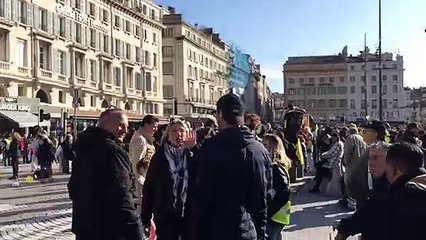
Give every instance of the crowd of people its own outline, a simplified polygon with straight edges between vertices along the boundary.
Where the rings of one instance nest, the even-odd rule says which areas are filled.
[[[159,121],[155,116],[147,115],[129,138],[127,134],[128,122],[125,112],[118,109],[109,109],[101,114],[97,127],[88,129],[78,137],[74,145],[75,158],[72,164],[72,174],[68,185],[70,197],[73,202],[73,215],[72,230],[78,239],[144,239],[153,233],[149,230],[155,226],[155,236],[160,239],[281,239],[281,232],[290,219],[290,195],[289,172],[291,161],[287,156],[282,138],[272,132],[272,129],[258,130],[261,123],[260,118],[254,115],[245,115],[243,104],[237,95],[229,94],[222,97],[217,103],[216,120],[211,120],[196,128],[182,119],[173,119],[165,126],[158,126]]]
[[[426,151],[426,135],[419,123],[410,123],[402,128],[378,121],[373,121],[359,125],[353,123],[336,126],[324,126],[317,124],[304,110],[290,105],[285,116],[283,125],[275,126],[262,122],[257,114],[245,114],[243,104],[237,95],[228,94],[218,100],[214,119],[203,122],[196,127],[183,119],[170,119],[169,124],[159,125],[159,118],[147,114],[135,129],[130,129],[125,111],[115,108],[108,109],[102,113],[96,127],[89,127],[75,139],[68,134],[57,144],[53,143],[44,133],[37,134],[35,138],[23,138],[17,133],[13,133],[11,138],[3,137],[0,142],[0,151],[5,163],[12,165],[14,170],[13,179],[18,177],[18,156],[26,155],[24,162],[35,162],[34,176],[41,179],[52,179],[52,163],[56,160],[60,162],[64,172],[69,173],[68,162],[72,161],[72,172],[68,187],[73,206],[72,230],[77,239],[143,239],[154,236],[160,240],[213,239],[261,239],[280,240],[285,226],[290,224],[291,200],[290,183],[303,172],[315,173],[315,184],[309,193],[316,194],[323,193],[340,199],[341,206],[355,211],[353,215],[338,222],[335,227],[337,231],[336,240],[341,240],[357,234],[362,234],[363,239],[422,239],[421,221],[426,215],[426,172],[424,168],[424,155]]]
[[[18,132],[14,132],[0,136],[0,159],[4,166],[12,166],[12,176],[8,179],[15,181],[19,178],[19,168],[20,164],[31,164],[31,172],[24,172],[25,176],[30,176],[34,179],[40,180],[41,182],[52,181],[53,177],[52,164],[59,161],[64,155],[62,151],[64,145],[66,145],[64,140],[58,144],[41,129],[35,129],[35,134],[22,135]],[[70,142],[67,149],[69,149],[68,153],[72,153],[71,147],[72,143]],[[66,164],[62,165],[66,168]]]
[[[350,124],[339,126],[318,126],[304,111],[290,105],[283,126],[264,125],[256,114],[245,114],[243,104],[237,96],[228,93],[217,102],[216,120],[209,120],[196,129],[183,119],[171,119],[167,125],[159,125],[159,120],[155,116],[147,115],[136,129],[129,134],[127,117],[123,110],[112,108],[102,113],[97,127],[88,129],[80,135],[74,145],[75,154],[70,181],[68,185],[70,197],[73,202],[73,220],[72,229],[78,239],[143,239],[153,234],[154,225],[157,239],[272,239],[282,239],[282,231],[290,222],[291,198],[290,183],[300,171],[315,172],[315,186],[309,191],[313,194],[324,193],[341,198],[340,205],[356,211],[351,217],[343,219],[335,226],[338,233],[335,239],[340,240],[361,233],[364,239],[422,239],[421,219],[426,216],[426,209],[423,205],[426,199],[426,173],[424,169],[425,135],[418,123],[409,123],[403,131],[384,122],[374,121],[362,125]]]

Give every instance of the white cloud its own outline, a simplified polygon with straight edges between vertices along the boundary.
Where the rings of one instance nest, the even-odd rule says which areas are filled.
[[[266,76],[266,79],[271,90],[275,92],[283,92],[283,81],[282,64],[278,64],[274,65],[266,65],[268,66],[261,65],[261,73]]]
[[[406,70],[404,73],[404,85],[412,87],[426,86],[426,36],[422,36],[419,38],[411,38],[411,41],[406,42],[401,49],[401,53],[404,58],[404,67]]]

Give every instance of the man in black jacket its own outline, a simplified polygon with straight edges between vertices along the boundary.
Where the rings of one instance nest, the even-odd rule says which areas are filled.
[[[68,186],[70,198],[73,202],[73,209],[72,230],[77,239],[104,239],[137,240],[142,239],[143,230],[140,217],[136,210],[137,208],[135,190],[135,178],[132,172],[132,167],[127,154],[120,145],[126,135],[128,124],[127,115],[120,109],[109,109],[102,113],[99,120],[98,127],[86,130],[77,140],[74,146],[76,157],[72,164],[72,174]]]
[[[389,208],[389,240],[412,239],[425,239],[424,222],[426,218],[426,172],[424,168],[424,154],[420,147],[414,144],[404,142],[392,145],[387,152],[387,160],[388,166],[386,172],[387,179],[391,183],[389,190],[390,195]]]
[[[244,126],[244,107],[240,99],[235,94],[229,94],[220,98],[217,104],[217,111],[216,116],[220,131],[217,135],[207,141],[197,155],[198,163],[198,169],[195,184],[192,233],[194,240],[240,240],[261,240],[266,238],[267,210],[268,191],[272,184],[271,180],[272,176],[271,163],[267,151],[248,128]]]

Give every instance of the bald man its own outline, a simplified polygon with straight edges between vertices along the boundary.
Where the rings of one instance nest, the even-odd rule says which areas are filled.
[[[127,154],[121,146],[128,129],[128,120],[125,112],[119,109],[110,109],[101,114],[97,127],[88,129],[78,138],[74,146],[76,157],[72,164],[72,174],[68,187],[70,197],[73,203],[73,209],[72,230],[77,239],[109,239],[113,240],[118,239],[138,240],[143,238],[143,233],[140,215],[137,211],[137,197],[135,193],[135,178],[132,170],[132,166]]]

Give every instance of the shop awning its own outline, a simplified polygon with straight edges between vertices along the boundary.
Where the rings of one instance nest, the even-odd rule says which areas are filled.
[[[18,124],[20,128],[31,127],[37,126],[39,124],[38,121],[38,116],[35,115],[29,112],[11,111],[0,111],[0,116],[2,116]],[[49,125],[50,122],[45,121],[40,123],[40,126],[49,126],[50,124]]]

